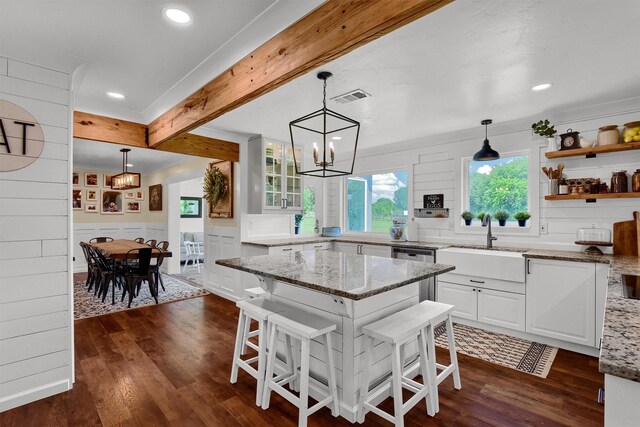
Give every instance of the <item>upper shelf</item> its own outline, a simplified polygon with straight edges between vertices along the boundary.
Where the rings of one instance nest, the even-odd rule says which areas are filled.
[[[549,159],[567,157],[573,157],[585,155],[588,158],[595,157],[599,153],[607,153],[632,150],[640,150],[640,142],[633,142],[631,143],[621,143],[617,144],[593,147],[582,148],[569,150],[549,152],[545,153],[545,157]]]

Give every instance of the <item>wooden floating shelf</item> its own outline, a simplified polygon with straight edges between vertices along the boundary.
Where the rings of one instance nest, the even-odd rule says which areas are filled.
[[[564,195],[546,195],[544,200],[584,200],[591,201],[595,202],[596,199],[613,199],[636,198],[640,198],[640,192],[629,192],[625,193],[613,193],[591,194]]]
[[[548,159],[568,157],[575,157],[584,155],[588,158],[596,157],[596,154],[618,152],[623,151],[636,150],[640,150],[640,142],[633,142],[629,143],[622,143],[602,146],[582,148],[569,150],[548,152],[544,155]]]

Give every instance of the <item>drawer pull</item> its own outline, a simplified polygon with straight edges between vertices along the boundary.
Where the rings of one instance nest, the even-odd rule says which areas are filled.
[[[292,248],[286,248],[281,250],[284,252],[287,251],[292,251]]]
[[[483,281],[470,279],[470,282],[474,283],[478,283],[483,284],[486,282]]]
[[[324,246],[320,245],[316,245],[316,246],[313,247],[315,248],[321,248]]]

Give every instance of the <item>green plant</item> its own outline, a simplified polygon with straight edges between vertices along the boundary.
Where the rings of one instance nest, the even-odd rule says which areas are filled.
[[[482,221],[485,215],[485,212],[481,212],[476,215],[476,217],[477,219]]]
[[[549,126],[550,123],[549,120],[540,120],[539,122],[532,124],[533,132],[543,137],[552,138],[557,132],[553,126]]]
[[[461,217],[465,220],[471,220],[474,218],[474,214],[473,213],[468,211],[464,211],[461,215]]]
[[[514,214],[514,218],[517,220],[528,220],[531,216],[531,214],[526,211],[521,211]]]
[[[504,211],[499,211],[494,214],[494,217],[498,220],[505,220],[509,218],[510,216],[510,214],[508,212]]]
[[[303,217],[303,215],[301,214],[296,214],[294,219],[296,228],[297,227],[299,227],[302,221]]]
[[[210,163],[205,173],[204,178],[203,191],[204,189],[204,197],[207,201],[210,207],[211,208],[215,208],[225,195],[228,189],[225,176],[213,163]]]

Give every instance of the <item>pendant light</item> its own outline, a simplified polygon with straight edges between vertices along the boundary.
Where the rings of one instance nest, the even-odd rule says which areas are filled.
[[[128,153],[132,150],[124,148],[119,151],[123,153],[123,172],[112,177],[111,185],[111,189],[122,190],[127,190],[141,187],[140,186],[140,173],[128,172],[127,167],[128,161]]]
[[[493,123],[491,119],[486,119],[481,121],[481,124],[485,126],[485,139],[482,148],[478,152],[474,154],[473,159],[475,161],[487,161],[499,159],[500,157],[499,153],[491,148],[487,135],[487,126]]]
[[[327,81],[333,74],[325,71],[317,74],[317,78],[323,81],[323,108],[294,120],[289,123],[293,157],[296,173],[298,174],[325,178],[352,174],[355,162],[360,123],[343,115],[328,109],[326,105],[326,91]],[[300,154],[297,146],[308,147],[312,149],[312,167],[302,170]],[[350,169],[346,170],[333,169],[336,158],[336,153],[350,165]],[[349,157],[350,150],[353,150],[353,156]]]

